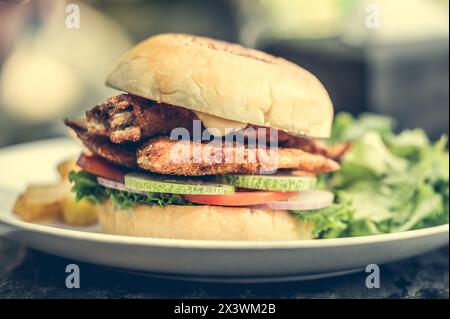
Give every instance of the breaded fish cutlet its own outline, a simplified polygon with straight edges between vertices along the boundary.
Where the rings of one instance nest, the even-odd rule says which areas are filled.
[[[183,127],[192,133],[193,120],[198,119],[194,112],[184,108],[162,103],[159,103],[129,94],[122,94],[117,96],[109,98],[105,103],[99,104],[90,110],[86,112],[87,128],[89,134],[107,137],[112,142],[116,144],[142,142],[150,138],[161,135],[168,135],[174,128]],[[282,131],[278,131],[278,142],[280,146],[300,149],[313,154],[319,154],[338,161],[350,147],[349,143],[339,145],[331,147],[314,140],[288,134]],[[270,142],[270,138],[269,129],[263,128],[267,130],[267,141]],[[247,125],[256,130],[262,128],[254,125]]]
[[[123,94],[108,99],[107,102],[98,105],[86,112],[87,126],[89,133],[108,137],[114,143],[138,142],[157,135],[168,134],[175,128],[180,127],[192,130],[193,121],[196,117],[194,112],[183,108],[174,106],[145,99],[128,94]]]
[[[276,157],[271,157],[267,151],[256,148],[251,148],[243,146],[221,144],[215,145],[198,143],[187,141],[177,141],[171,140],[167,137],[157,137],[146,142],[137,152],[137,163],[140,168],[154,172],[164,174],[195,176],[223,174],[257,174],[264,170],[269,170],[274,167],[278,169],[298,169],[318,173],[326,173],[339,169],[339,164],[333,160],[320,155],[311,154],[298,149],[280,147],[276,149]],[[275,164],[273,158],[277,159]]]
[[[66,125],[72,129],[87,148],[95,154],[115,164],[129,168],[137,168],[163,174],[195,176],[222,174],[257,174],[264,170],[273,168],[282,169],[298,169],[316,173],[324,173],[339,170],[339,164],[333,160],[320,155],[311,154],[298,149],[281,147],[277,149],[276,157],[272,157],[264,150],[234,144],[234,145],[223,143],[216,145],[171,140],[167,137],[156,137],[141,145],[128,143],[124,144],[115,144],[105,137],[93,134],[86,129],[84,121],[65,120]],[[183,154],[184,158],[173,158],[174,151]],[[198,159],[193,158],[196,150],[200,155]],[[221,154],[219,158],[214,154]],[[276,158],[276,164],[272,161]]]
[[[108,138],[88,132],[85,121],[71,120],[65,119],[65,124],[73,130],[77,136],[88,149],[95,154],[115,164],[129,168],[137,168],[136,153],[137,145],[131,144],[113,144]]]

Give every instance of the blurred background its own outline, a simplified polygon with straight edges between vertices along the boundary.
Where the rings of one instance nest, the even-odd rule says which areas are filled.
[[[433,139],[449,130],[449,0],[220,0],[211,1],[193,0],[109,0],[73,1],[51,0],[0,0],[0,146],[62,135],[67,133],[60,119],[69,116],[80,116],[85,110],[117,93],[104,86],[104,80],[118,58],[135,43],[153,34],[165,32],[180,32],[209,36],[258,48],[294,61],[317,75],[328,89],[337,111],[345,110],[355,114],[370,111],[391,115],[397,119],[400,128],[424,127]]]

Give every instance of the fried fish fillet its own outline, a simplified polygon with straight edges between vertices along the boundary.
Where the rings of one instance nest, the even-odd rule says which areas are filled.
[[[106,103],[100,104],[96,106],[86,113],[87,127],[89,133],[108,137],[114,143],[138,142],[157,135],[169,134],[175,128],[182,127],[192,131],[193,121],[196,117],[194,113],[188,109],[157,102],[128,94],[123,94],[108,99]]]
[[[141,142],[149,138],[161,135],[168,135],[174,128],[183,127],[192,133],[193,120],[198,119],[194,112],[184,108],[157,102],[129,94],[123,94],[108,99],[107,102],[98,105],[86,113],[87,125],[88,133],[108,137],[112,142],[117,144],[131,142]],[[314,140],[288,134],[282,131],[277,131],[279,145],[291,148],[297,148],[313,154],[319,154],[338,161],[349,148],[351,146],[347,143],[331,147]],[[266,141],[270,144],[270,130],[266,128],[251,125],[246,128],[261,129],[266,130]],[[245,131],[244,135],[247,139],[251,137],[251,133]]]
[[[67,119],[63,122],[75,132],[77,136],[90,151],[99,156],[115,164],[130,168],[137,168],[136,153],[137,145],[131,144],[113,144],[108,138],[94,134],[92,134],[87,130],[85,120],[71,120]]]
[[[278,146],[283,147],[299,149],[309,153],[314,154],[321,155],[334,160],[339,161],[342,157],[351,147],[351,143],[343,143],[333,146],[329,146],[318,141],[313,139],[289,134],[281,130],[277,130],[277,137]],[[255,138],[254,134],[258,134],[258,130],[262,129],[265,130],[265,137],[268,145],[270,145],[271,141],[273,138],[270,133],[270,129],[253,125],[249,125],[248,128],[253,128],[255,131],[246,131],[243,135],[247,138]]]
[[[339,170],[339,163],[320,155],[310,154],[299,149],[281,148],[276,149],[276,157],[270,152],[256,148],[251,148],[240,145],[223,143],[217,144],[204,144],[186,141],[177,141],[171,140],[167,137],[157,137],[146,142],[137,152],[137,163],[140,168],[154,172],[164,174],[195,176],[222,174],[257,174],[264,170],[269,171],[275,169],[299,169],[312,172],[323,173]]]
[[[66,125],[73,129],[78,137],[88,149],[97,155],[115,164],[130,168],[140,168],[158,173],[178,175],[195,176],[222,174],[257,174],[264,170],[278,169],[299,169],[312,172],[323,173],[339,169],[339,164],[332,160],[320,155],[310,154],[299,149],[285,148],[278,148],[275,157],[269,152],[260,149],[246,147],[242,145],[222,143],[217,145],[188,142],[180,142],[171,140],[167,137],[158,137],[150,140],[139,148],[137,144],[126,143],[122,144],[112,143],[108,138],[91,133],[87,130],[85,121],[65,120]],[[200,154],[197,158],[194,154]]]
[[[329,146],[322,143],[316,140],[290,135],[281,131],[279,134],[280,145],[284,146],[284,147],[300,149],[304,151],[309,153],[321,155],[334,160],[339,161],[347,151],[349,151],[351,147],[351,143],[350,142],[338,144],[334,146]]]

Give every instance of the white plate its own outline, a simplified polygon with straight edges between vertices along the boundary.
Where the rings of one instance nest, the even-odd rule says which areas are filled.
[[[312,279],[343,274],[364,269],[367,264],[382,264],[421,254],[448,244],[449,238],[449,225],[399,233],[362,237],[303,241],[251,242],[178,240],[130,237],[101,234],[97,227],[83,228],[75,228],[58,225],[49,226],[27,223],[19,220],[10,212],[19,191],[32,182],[50,182],[57,179],[55,164],[64,159],[77,156],[81,147],[68,139],[57,139],[26,144],[0,150],[0,234],[35,249],[56,255],[115,268],[148,273],[164,277],[193,280],[233,282],[256,282],[283,281],[297,279]]]

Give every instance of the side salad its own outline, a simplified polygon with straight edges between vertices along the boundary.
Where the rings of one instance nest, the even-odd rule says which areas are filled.
[[[321,237],[360,236],[404,231],[441,225],[449,222],[449,154],[447,148],[447,137],[443,136],[435,143],[431,142],[422,129],[406,130],[398,134],[394,133],[395,124],[393,119],[385,116],[370,114],[364,114],[356,118],[346,112],[337,115],[331,142],[352,141],[352,149],[345,155],[341,164],[341,170],[333,174],[325,176],[321,179],[321,186],[334,190],[338,204],[335,205],[335,209],[352,216],[346,228],[339,219],[334,222],[330,220]],[[313,219],[321,214],[317,211],[309,213],[301,212],[300,217]]]

